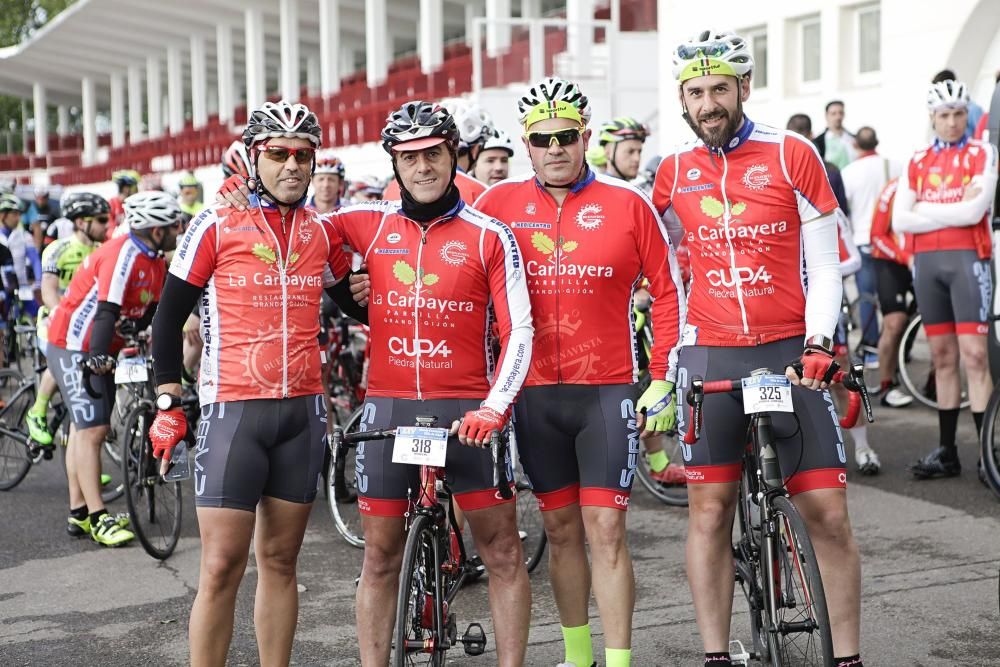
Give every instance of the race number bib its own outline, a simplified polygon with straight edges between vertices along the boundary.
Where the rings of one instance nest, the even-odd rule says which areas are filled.
[[[441,467],[445,465],[448,435],[448,430],[443,428],[417,427],[397,427],[393,449],[392,462],[397,463]]]
[[[762,412],[793,412],[790,381],[785,375],[761,375],[742,379],[743,401],[745,414],[752,414]]]
[[[116,384],[126,384],[147,382],[148,376],[148,372],[145,358],[141,357],[122,358],[116,367],[114,379]]]

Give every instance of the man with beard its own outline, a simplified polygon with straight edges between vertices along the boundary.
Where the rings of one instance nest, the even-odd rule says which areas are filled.
[[[818,152],[800,135],[754,123],[743,115],[743,103],[749,96],[753,60],[746,41],[731,32],[704,31],[678,46],[673,55],[673,70],[685,119],[699,139],[662,160],[654,188],[654,203],[675,238],[684,235],[690,248],[692,278],[679,362],[679,388],[683,393],[694,375],[714,379],[748,376],[756,368],[784,369],[791,358],[801,359],[802,377],[787,368],[796,415],[773,414],[775,433],[796,435],[778,439],[778,453],[784,471],[797,470],[785,483],[806,523],[816,551],[827,596],[836,666],[859,665],[860,563],[847,512],[845,458],[836,418],[827,408],[826,379],[833,363],[832,337],[838,318],[842,294],[835,212],[837,205]],[[690,505],[687,550],[688,575],[707,665],[727,665],[734,580],[731,539],[747,424],[741,405],[726,395],[705,398],[706,420],[700,443],[685,450]]]

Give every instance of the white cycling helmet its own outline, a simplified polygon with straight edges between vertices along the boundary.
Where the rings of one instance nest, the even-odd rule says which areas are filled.
[[[751,74],[754,66],[753,58],[746,40],[731,31],[725,30],[718,31],[704,30],[677,46],[672,55],[672,74],[679,84],[693,78],[714,74],[728,75],[740,78]]]
[[[460,98],[448,98],[441,101],[440,105],[447,109],[454,119],[460,134],[460,150],[474,145],[484,143],[493,129],[493,121],[489,114],[474,102]]]
[[[483,146],[483,150],[496,149],[506,150],[512,158],[514,154],[514,145],[510,136],[504,130],[494,129]]]
[[[308,139],[317,149],[321,144],[322,132],[315,114],[302,104],[293,104],[282,100],[276,103],[266,102],[251,113],[242,137],[244,143],[248,149],[267,139],[280,137]]]
[[[932,112],[945,108],[968,108],[969,98],[968,90],[963,82],[948,79],[930,85],[928,90],[927,101],[928,110]]]
[[[123,204],[126,221],[130,230],[136,230],[173,225],[179,221],[182,212],[175,198],[167,193],[160,191],[144,191],[132,195],[125,200]]]
[[[591,111],[588,98],[582,93],[576,84],[557,77],[548,77],[536,83],[518,100],[519,122],[523,125],[530,112],[538,106],[547,102],[566,102],[578,111],[583,120],[584,124],[588,124],[591,116]]]

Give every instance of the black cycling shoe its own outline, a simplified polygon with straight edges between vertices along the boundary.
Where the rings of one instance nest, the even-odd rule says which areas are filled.
[[[467,573],[464,583],[469,584],[479,579],[486,573],[486,569],[481,557],[477,554],[469,557],[464,565]]]
[[[959,475],[961,471],[961,465],[957,457],[953,458],[945,457],[945,448],[939,447],[909,467],[916,479],[929,479],[939,477],[951,477]]]

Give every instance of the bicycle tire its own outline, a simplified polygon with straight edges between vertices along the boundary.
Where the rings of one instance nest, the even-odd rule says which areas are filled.
[[[541,512],[531,486],[518,465],[518,470],[515,475],[517,525],[524,552],[526,567],[529,574],[533,572],[541,562],[547,545],[547,536],[545,532]]]
[[[114,441],[106,439],[102,445],[101,452],[101,472],[111,476],[111,481],[102,488],[102,499],[104,503],[109,504],[121,498],[125,492],[125,483],[122,475],[121,456],[121,447]]]
[[[339,533],[348,544],[357,548],[364,548],[364,538],[361,517],[356,496],[357,490],[355,476],[355,447],[349,447],[346,451],[346,456],[344,472],[344,480],[349,492],[353,492],[354,496],[353,502],[337,502],[334,487],[336,480],[335,467],[337,463],[334,454],[328,457],[328,466],[326,472],[325,494],[327,499],[327,506],[335,527]],[[354,432],[360,422],[364,407],[359,407],[349,417],[344,428],[345,433]]]
[[[158,472],[159,462],[152,457],[152,446],[148,436],[148,429],[156,409],[150,404],[144,401],[135,405],[129,412],[123,424],[121,450],[122,475],[124,479],[126,501],[131,520],[130,528],[138,538],[144,549],[150,556],[163,561],[172,554],[178,542],[182,520],[181,482],[165,482]]]
[[[781,601],[778,607],[779,618],[770,621],[768,635],[771,664],[777,667],[785,665],[819,665],[830,667],[834,665],[833,645],[828,611],[819,566],[804,521],[791,501],[785,495],[772,498],[772,518],[779,531],[775,538],[777,543],[775,577],[766,577],[766,584]],[[781,632],[782,624],[811,621],[815,626],[812,632]],[[801,585],[801,589],[796,589],[796,584]]]
[[[923,332],[922,317],[918,314],[909,320],[902,336],[898,356],[898,367],[900,379],[903,385],[914,398],[924,405],[933,409],[938,409],[938,404],[935,398],[929,395],[927,390],[932,365],[926,343],[921,340],[927,338]],[[963,381],[962,399],[960,403],[960,409],[966,409],[971,404]]]
[[[1000,384],[992,391],[984,416],[983,427],[980,439],[981,457],[983,468],[988,486],[996,496],[1000,499],[1000,443],[998,437],[1000,430],[997,423],[1000,418]]]
[[[681,507],[688,507],[688,497],[687,484],[670,484],[658,481],[652,477],[652,472],[649,468],[648,462],[644,453],[639,453],[636,474],[643,487],[657,499],[668,506]],[[674,436],[663,436],[667,441],[666,449],[671,463],[683,460],[680,449],[678,437]]]
[[[423,617],[428,598],[437,587],[435,581],[427,581],[428,577],[440,576],[441,569],[436,561],[441,556],[437,543],[438,539],[431,517],[424,515],[417,515],[409,528],[405,545],[397,598],[395,626],[393,637],[393,667],[400,667],[421,664],[435,666],[444,665],[444,650],[436,649],[429,653],[416,652],[408,653],[403,647],[407,639],[418,641],[441,636],[442,631],[437,625],[437,614],[431,613],[431,628],[424,627]],[[413,660],[416,656],[426,657],[427,661]],[[446,590],[442,582],[440,591]]]
[[[25,416],[35,401],[34,383],[21,386],[24,380],[22,374],[13,369],[2,369],[0,373],[0,396],[6,405],[0,410],[0,423],[9,430],[18,432],[22,439],[0,434],[0,491],[7,491],[13,489],[25,478],[33,463],[28,447],[28,436],[24,423]]]
[[[756,506],[750,499],[749,467],[744,463],[739,487],[738,512],[739,539],[733,544],[733,551],[736,583],[741,587],[748,606],[751,629],[751,636],[754,653],[763,664],[767,664],[770,656],[764,612],[763,584],[759,560],[761,532],[759,528],[754,528],[751,521],[751,513]]]

